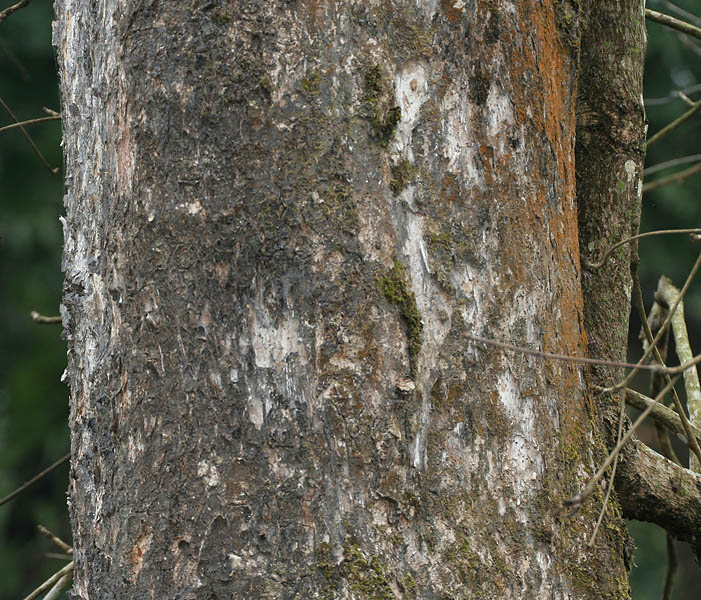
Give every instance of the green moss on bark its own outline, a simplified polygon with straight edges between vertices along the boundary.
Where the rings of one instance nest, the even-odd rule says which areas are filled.
[[[365,93],[363,99],[367,117],[370,121],[373,135],[383,146],[387,146],[393,135],[397,125],[401,118],[401,110],[399,106],[394,106],[394,92],[390,83],[383,73],[381,66],[376,64],[366,70],[364,75]]]
[[[379,278],[377,284],[382,295],[391,303],[399,307],[401,317],[405,321],[407,328],[407,336],[410,370],[411,376],[415,378],[419,353],[422,345],[422,333],[423,327],[420,314],[416,302],[415,295],[409,288],[407,281],[405,268],[399,261],[395,262],[389,273]]]

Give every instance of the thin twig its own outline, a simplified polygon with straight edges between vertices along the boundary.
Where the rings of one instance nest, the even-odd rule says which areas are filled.
[[[43,122],[48,121],[59,120],[61,119],[60,115],[58,116],[53,116],[41,117],[12,124],[6,126],[0,127],[0,134],[4,131],[23,126]]]
[[[584,364],[588,364],[613,367],[618,368],[637,368],[657,372],[665,370],[658,365],[638,365],[631,363],[588,358],[545,352],[518,346],[485,338],[464,332],[465,337],[471,340],[490,346],[496,347],[501,349],[542,358]]]
[[[590,547],[594,544],[595,539],[606,511],[606,507],[613,487],[618,461],[618,457],[616,455],[608,483],[601,510],[591,537],[588,543]],[[620,442],[622,435],[623,425],[625,418],[625,404],[624,397],[622,394],[620,404],[619,423],[617,435],[617,442]]]
[[[695,15],[683,9],[670,1],[665,1],[665,7],[671,11],[676,13],[690,22],[694,23],[699,26],[701,26],[701,19]]]
[[[38,530],[43,534],[51,541],[65,552],[71,554],[73,551],[72,547],[56,536],[52,532],[42,525],[38,525]]]
[[[657,367],[647,370],[653,370],[670,375],[681,373],[686,369],[696,364],[701,361],[701,355],[693,360],[677,367],[669,368],[662,368],[658,365],[643,365],[646,361],[667,329],[678,304],[682,300],[701,264],[701,253],[700,253],[686,280],[678,298],[674,305],[670,308],[670,312],[664,321],[647,350],[646,349],[636,366],[624,379],[613,387],[605,388],[606,392],[610,393],[627,386],[638,370],[646,367]]]
[[[672,590],[674,581],[674,577],[676,573],[678,564],[677,560],[676,549],[674,543],[674,539],[670,533],[666,532],[667,551],[668,561],[667,570],[662,600],[671,600],[672,596]]]
[[[71,573],[74,568],[74,561],[72,561],[55,573],[22,600],[33,600],[45,591],[52,587],[57,582],[67,574]]]
[[[11,493],[0,500],[0,506],[8,502],[49,473],[64,463],[68,461],[70,457],[70,453],[69,453],[63,457],[19,487]]]
[[[654,357],[658,364],[664,366],[664,362],[657,346],[659,339],[654,338],[650,329],[647,316],[645,312],[641,289],[636,267],[633,271],[633,289],[635,304],[638,309],[643,329],[648,346],[645,349],[646,353],[652,347]],[[701,450],[687,418],[678,395],[676,389],[672,388],[671,393],[673,402],[689,448],[701,461]],[[658,304],[660,311],[664,310],[665,318],[661,327],[665,327],[669,316],[668,310],[669,304],[675,304],[669,302],[665,308]],[[675,312],[678,311],[681,305],[679,301],[676,305]],[[666,382],[669,382],[669,374],[664,376]],[[671,316],[671,322],[674,323],[674,316]]]
[[[701,40],[701,28],[695,26],[689,23],[661,13],[645,8],[645,17],[651,20],[682,32],[697,38]]]
[[[701,228],[690,228],[686,229],[678,229],[658,230],[635,235],[625,239],[617,243],[607,250],[601,260],[597,263],[587,263],[583,266],[589,270],[600,268],[611,254],[615,250],[619,247],[645,237],[660,235],[676,234],[685,233],[692,234],[697,233],[701,233]]]
[[[462,334],[470,340],[490,346],[523,354],[535,356],[541,358],[577,363],[612,367],[617,368],[629,368],[634,370],[632,374],[638,370],[642,370],[671,375],[678,375],[694,365],[701,363],[701,354],[697,355],[689,362],[673,367],[665,367],[655,364],[630,363],[589,358],[545,352],[518,346],[466,333]],[[602,391],[610,393],[622,388],[627,384],[629,380],[625,380],[611,388],[602,388]],[[642,360],[648,357],[644,356]]]
[[[686,433],[677,412],[657,402],[653,407],[651,414],[653,419],[685,441],[689,445]],[[653,403],[653,399],[637,391],[630,388],[625,388],[626,404],[640,411],[644,410]],[[692,435],[696,438],[697,443],[701,443],[701,429],[691,424]]]
[[[54,168],[50,165],[39,149],[34,142],[24,127],[20,126],[20,130],[35,151],[35,152],[39,157],[44,164],[49,170],[52,174],[56,174],[59,170],[58,167]],[[0,96],[0,104],[15,122],[19,122],[19,121],[10,108]]]
[[[64,575],[56,583],[43,600],[57,600],[61,592],[68,586],[72,579],[73,574],[71,572]]]
[[[645,193],[664,186],[680,182],[700,172],[701,172],[701,162],[700,162],[693,166],[673,174],[648,183],[645,183],[642,188],[643,193]]]
[[[664,127],[649,139],[646,143],[646,149],[648,149],[669,133],[681,125],[694,115],[701,107],[701,101],[697,101],[691,108],[676,119]]]
[[[13,13],[24,7],[29,4],[30,0],[19,0],[17,3],[1,11],[0,12],[0,22],[4,21],[8,17]]]
[[[697,103],[690,98],[685,94],[683,92],[679,91],[680,92],[677,92],[679,96],[688,106],[692,107]]]
[[[691,432],[689,421],[698,426],[701,409],[701,388],[696,367],[685,370],[683,374],[687,398],[687,402],[690,418],[685,425],[688,429],[687,436]],[[683,313],[683,302],[679,302],[675,315],[672,320],[672,328],[674,335],[675,347],[680,363],[687,363],[693,358]],[[678,296],[679,292],[667,278],[661,277],[657,293],[667,306],[674,302]],[[690,457],[690,469],[696,472],[701,471],[701,450],[692,434],[691,440],[696,456],[696,463]],[[686,419],[683,408],[680,403],[677,409],[683,424]]]
[[[635,431],[651,412],[654,405],[659,402],[680,377],[678,375],[671,379],[654,399],[654,403],[641,413],[615,447],[609,454],[607,458],[594,476],[590,480],[582,492],[571,498],[564,501],[565,506],[581,505],[591,494],[596,485],[612,462],[614,461],[622,448],[632,436]]]
[[[666,104],[682,97],[682,94],[687,94],[694,93],[701,90],[701,84],[695,84],[695,85],[679,90],[672,92],[665,97],[651,98],[645,98],[644,101],[645,106],[656,106]]]
[[[52,552],[47,552],[42,555],[46,558],[68,561],[72,560],[72,555],[68,554],[64,554]]]
[[[631,270],[633,289],[634,305],[638,312],[642,326],[642,331],[640,337],[645,351],[654,339],[652,331],[657,331],[667,314],[667,309],[657,302],[653,303],[649,316],[646,312],[638,275],[637,264],[631,264]],[[675,462],[679,463],[669,438],[669,432],[659,422],[655,420],[655,429],[662,454]],[[654,360],[659,364],[665,366],[669,342],[669,328],[653,350]],[[663,384],[662,381],[668,381],[669,376],[662,376],[658,374],[652,374],[650,378],[649,395],[654,397]],[[653,409],[653,415],[656,409],[662,408],[666,405],[662,403],[656,405]],[[671,394],[676,396],[676,388],[671,388]]]
[[[33,321],[40,324],[62,324],[62,316],[46,316],[42,315],[36,311],[31,311],[30,315]]]
[[[647,176],[666,169],[701,160],[701,154],[694,154],[658,163],[644,169],[643,174]]]

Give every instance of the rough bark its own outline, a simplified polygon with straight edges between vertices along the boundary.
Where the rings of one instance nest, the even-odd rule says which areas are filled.
[[[698,475],[680,467],[653,451],[639,440],[633,439],[631,444],[624,451],[616,484],[627,518],[654,522],[678,539],[689,543],[698,560],[701,555],[701,540],[698,535],[701,530],[701,480]]]
[[[56,42],[61,73],[67,172],[64,325],[68,339],[72,442],[71,506],[76,566],[74,593],[78,598],[626,598],[625,535],[615,504],[610,505],[595,547],[586,546],[600,503],[590,503],[572,517],[561,510],[562,501],[580,490],[598,457],[595,413],[581,368],[477,347],[464,338],[467,332],[566,354],[585,354],[574,164],[575,108],[579,19],[576,2],[187,2],[57,0]]]
[[[617,0],[612,2],[590,2],[585,17],[582,38],[581,70],[577,107],[577,136],[576,153],[580,240],[584,264],[594,263],[614,244],[638,233],[646,125],[642,93],[642,78],[646,39],[643,1],[637,0]],[[630,265],[637,257],[637,245],[624,245],[609,258],[601,268],[584,272],[582,283],[585,301],[585,320],[590,356],[611,360],[626,360],[631,291]],[[593,370],[594,383],[605,386],[618,382],[622,374],[619,370],[599,368]]]

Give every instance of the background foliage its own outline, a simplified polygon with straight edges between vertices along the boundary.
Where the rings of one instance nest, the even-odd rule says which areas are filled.
[[[54,176],[41,162],[18,129],[0,133],[0,497],[5,495],[69,451],[67,389],[59,380],[65,364],[65,344],[60,338],[61,326],[34,324],[28,315],[31,310],[57,315],[63,277],[60,269],[62,234],[58,217],[62,213],[63,177],[62,168]],[[71,540],[65,496],[69,466],[63,466],[15,500],[0,507],[0,598],[21,598],[66,562],[47,558],[43,554],[58,551],[35,529],[39,522],[66,540]],[[0,24],[0,95],[20,120],[44,116],[43,105],[59,111],[57,83],[50,28],[53,15],[51,2],[32,2]],[[27,130],[52,166],[62,166],[59,121],[29,126]],[[9,116],[0,108],[0,126],[11,123]],[[15,3],[2,1],[0,9]]]
[[[645,69],[644,95],[649,126],[648,138],[690,108],[675,92],[683,89],[694,101],[701,100],[701,42],[647,20],[648,44]],[[643,198],[641,232],[659,229],[701,227],[701,173],[682,182],[644,193]],[[671,278],[677,287],[682,286],[701,249],[682,235],[647,238],[640,241],[640,277],[648,312],[653,301],[658,279],[663,273]],[[630,522],[630,528],[637,546],[631,580],[634,600],[661,599],[667,565],[666,535],[663,529],[648,523]],[[698,112],[691,120],[649,149],[645,169],[671,159],[701,154],[701,116]],[[674,600],[698,599],[701,586],[701,571],[686,544],[676,543],[679,565],[672,596]],[[685,298],[685,311],[692,349],[697,353],[701,350],[701,282],[696,278]],[[697,0],[679,0],[673,3],[662,0],[647,0],[649,8],[701,26],[701,6]],[[634,313],[631,319],[630,358],[635,360],[640,353],[640,343],[637,338],[641,325]],[[646,182],[692,166],[691,162],[644,177]],[[642,431],[639,436],[655,448],[656,442],[653,432]],[[677,454],[685,461],[689,453],[681,446],[677,446]],[[645,376],[638,381],[640,391],[647,391],[647,381]]]
[[[62,283],[60,264],[62,236],[58,217],[62,213],[63,173],[50,174],[18,130],[0,134],[0,498],[69,450],[67,390],[59,379],[65,364],[65,346],[60,337],[60,326],[36,326],[28,316],[31,310],[57,315]],[[68,471],[66,464],[17,499],[0,507],[0,598],[21,598],[64,563],[44,555],[55,550],[35,529],[39,522],[67,541],[71,541],[65,499]],[[52,5],[47,2],[34,2],[0,24],[0,94],[21,120],[43,116],[42,105],[59,111],[55,63],[51,42]],[[674,91],[686,90],[692,99],[701,99],[701,43],[648,21],[649,41],[644,88],[651,135],[688,108]],[[644,195],[641,230],[701,226],[701,175]],[[648,309],[659,277],[664,272],[680,287],[699,252],[684,236],[669,236],[640,241],[641,276]],[[631,580],[634,600],[660,599],[666,563],[665,532],[652,525],[634,522],[630,525],[638,546]],[[701,153],[701,114],[649,151],[647,166],[673,158]],[[697,599],[701,583],[701,571],[683,544],[679,544],[680,570],[673,596],[675,600]],[[29,126],[28,130],[51,165],[62,167],[58,121]],[[701,338],[701,285],[694,284],[686,301],[692,344]],[[673,6],[663,0],[647,2],[649,7],[687,20],[677,9],[699,12],[698,0],[680,0]],[[631,325],[631,353],[636,352],[639,325],[634,318]],[[10,123],[10,118],[2,112],[0,126]],[[1,2],[1,9],[13,2]]]

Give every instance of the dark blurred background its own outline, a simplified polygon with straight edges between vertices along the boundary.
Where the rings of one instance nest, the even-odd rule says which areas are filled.
[[[648,138],[665,126],[690,108],[676,92],[681,91],[694,101],[701,100],[701,41],[647,20],[648,40],[644,87],[644,95],[649,126]],[[677,287],[681,288],[701,249],[684,235],[650,237],[640,241],[640,277],[647,311],[651,307],[659,277],[664,274],[671,278]],[[641,232],[659,229],[701,227],[701,173],[684,181],[643,193]],[[657,526],[632,520],[628,525],[636,543],[635,566],[630,577],[634,600],[661,599],[667,567],[666,533]],[[690,167],[701,161],[701,141],[701,112],[649,149],[647,154],[645,182],[650,182]],[[675,542],[679,565],[671,598],[675,600],[697,600],[701,595],[701,571],[687,545]],[[701,280],[698,275],[685,297],[685,313],[692,351],[701,352]],[[686,21],[701,28],[701,3],[697,0],[681,0],[674,2],[648,0],[647,7]],[[636,360],[642,354],[639,337],[641,325],[634,311],[631,317],[629,359]],[[654,428],[649,426],[638,434],[649,445],[658,450]],[[653,167],[674,159],[696,156],[687,162],[657,172]],[[684,466],[688,465],[688,453],[682,444],[676,444],[675,449]],[[636,379],[636,388],[645,393],[649,391],[647,375]],[[670,350],[668,364],[678,364]],[[683,383],[676,386],[683,399]],[[631,417],[637,416],[635,411],[628,411]]]
[[[69,451],[67,389],[59,380],[65,364],[65,348],[58,325],[37,325],[28,317],[32,309],[46,315],[58,315],[62,282],[60,267],[62,235],[59,217],[62,213],[63,178],[59,123],[55,121],[27,126],[28,132],[51,166],[60,168],[53,176],[18,130],[0,132],[0,498],[7,494]],[[66,505],[68,466],[64,464],[16,499],[0,507],[0,598],[21,598],[66,563],[46,555],[59,550],[36,531],[37,524],[42,524],[70,543],[70,530]],[[36,0],[0,24],[0,96],[21,120],[44,116],[43,106],[59,111],[55,61],[51,43],[52,4]],[[689,108],[675,92],[683,89],[692,100],[701,100],[701,41],[647,21],[649,35],[645,82],[645,93],[650,136]],[[701,227],[701,174],[645,194],[641,230]],[[640,241],[640,275],[648,311],[660,275],[665,274],[681,287],[699,251],[684,235],[648,238]],[[648,523],[630,522],[637,547],[631,580],[634,600],[661,599],[667,561],[665,533]],[[672,159],[701,154],[701,113],[648,151],[647,168]],[[676,544],[680,563],[672,598],[676,600],[697,600],[701,586],[701,572],[685,544]],[[693,349],[701,351],[701,284],[694,283],[685,299],[687,319]],[[648,7],[701,25],[699,0],[680,0],[675,3],[650,0]],[[630,359],[640,354],[637,337],[641,326],[635,314],[631,320]],[[646,176],[647,182],[695,164],[696,160]],[[13,122],[0,107],[0,127]],[[654,432],[643,431],[640,436],[655,446]],[[636,381],[642,392],[648,388],[644,376]],[[687,452],[679,445],[678,454],[687,461]],[[0,0],[0,10],[14,3]]]
[[[66,360],[60,325],[37,325],[28,317],[31,310],[50,315],[58,314],[63,276],[60,269],[62,233],[58,218],[62,213],[63,180],[60,121],[27,126],[27,131],[50,165],[60,169],[55,175],[43,164],[27,141],[17,129],[0,133],[0,498],[68,452],[68,391],[60,379]],[[37,531],[37,524],[42,524],[70,543],[70,531],[66,502],[68,466],[65,464],[16,499],[0,507],[0,599],[20,599],[67,562],[45,557],[46,552],[61,552]],[[52,2],[36,0],[0,23],[0,96],[20,121],[45,116],[42,106],[59,111],[56,69],[51,40]],[[13,122],[0,106],[0,128]],[[0,0],[0,11],[17,1]]]

